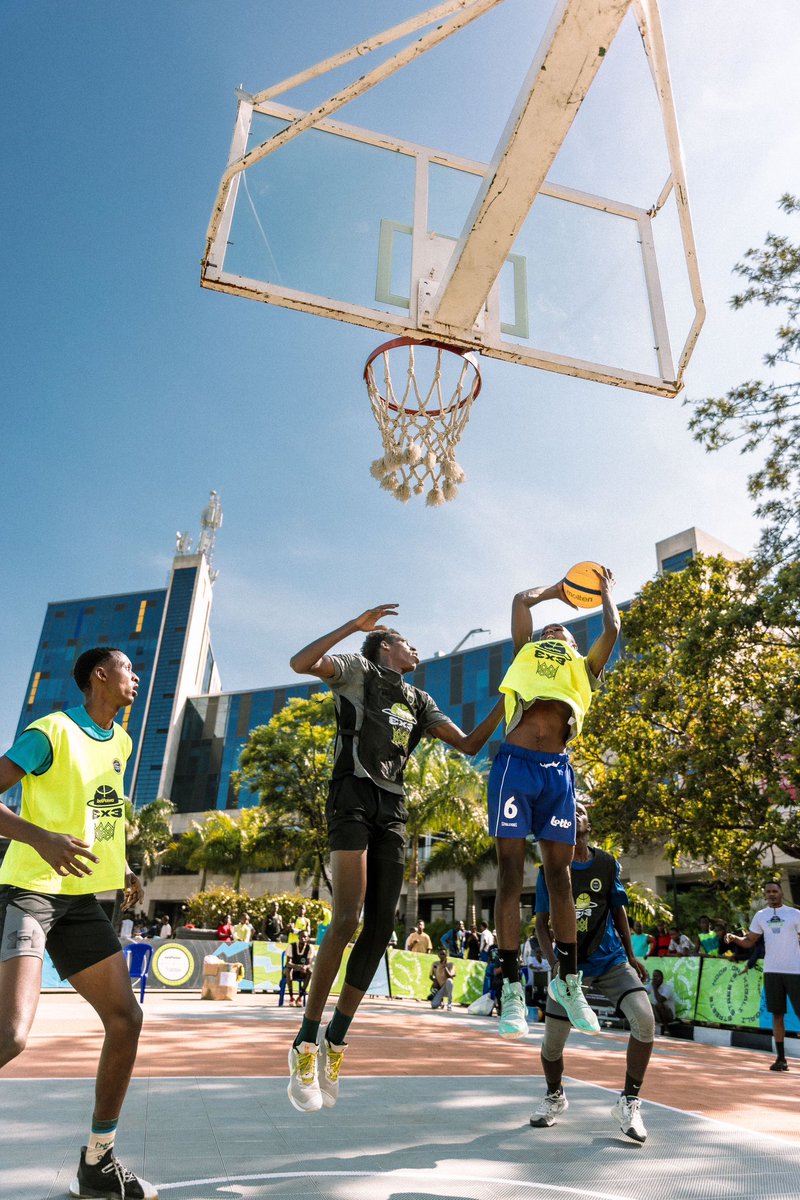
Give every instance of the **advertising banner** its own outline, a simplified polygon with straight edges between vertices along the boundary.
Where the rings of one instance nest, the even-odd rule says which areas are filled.
[[[438,959],[438,955],[417,953],[390,949],[387,953],[392,997],[427,1000],[431,991],[430,971],[432,966]],[[450,958],[449,962],[455,967],[453,1002],[459,1004],[469,1004],[483,993],[483,985],[487,964],[478,961]]]
[[[680,1020],[691,1022],[694,1018],[701,959],[697,957],[679,957],[649,957],[643,960],[651,979],[654,970],[661,971],[665,981],[672,984],[675,994],[675,1007],[676,1017]]]
[[[217,941],[210,941],[166,939],[151,939],[148,944],[152,945],[154,953],[151,959],[147,983],[148,990],[169,990],[174,989],[199,990],[202,982],[203,959],[207,954],[241,963],[244,969],[244,978],[239,986],[252,989],[253,974],[251,945],[239,942],[229,944]],[[42,979],[42,990],[70,989],[69,983],[60,979],[49,957],[45,954]]]
[[[723,958],[703,958],[696,1008],[696,1020],[703,1023],[735,1026],[742,1028],[759,1028],[762,984],[762,970],[760,965],[745,972],[742,965]]]

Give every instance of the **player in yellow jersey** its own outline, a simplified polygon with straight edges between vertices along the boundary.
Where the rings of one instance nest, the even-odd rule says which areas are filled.
[[[157,1200],[157,1190],[122,1166],[114,1155],[115,1131],[135,1060],[142,1018],[118,939],[94,893],[126,887],[126,908],[143,900],[141,884],[126,865],[125,848],[124,770],[131,751],[131,738],[113,718],[135,701],[139,681],[126,654],[116,648],[100,647],[85,651],[77,660],[72,674],[85,699],[83,705],[34,720],[0,760],[0,794],[22,780],[23,798],[19,817],[0,802],[0,835],[11,841],[0,871],[0,1068],[23,1051],[38,1004],[45,948],[61,976],[94,1007],[103,1024],[105,1033],[98,1069],[92,1127],[70,1190],[71,1196],[134,1200]]]
[[[580,654],[573,636],[562,624],[546,625],[537,641],[533,641],[532,607],[547,600],[559,599],[569,604],[561,583],[517,593],[512,605],[512,633],[515,657],[499,688],[506,698],[506,737],[492,764],[488,787],[490,833],[495,837],[498,862],[495,920],[503,977],[500,1036],[522,1038],[528,1031],[523,990],[519,978],[520,903],[525,857],[525,838],[537,838],[550,899],[550,917],[558,958],[558,971],[551,980],[550,991],[576,1028],[590,1033],[599,1031],[598,1020],[584,998],[577,966],[577,927],[569,872],[576,838],[574,777],[566,750],[568,742],[579,733],[600,675],[611,655],[619,633],[620,618],[612,596],[614,580],[611,571],[604,567],[600,583],[604,628],[584,659]]]

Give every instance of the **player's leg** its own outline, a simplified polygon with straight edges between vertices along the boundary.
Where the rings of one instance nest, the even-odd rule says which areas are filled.
[[[598,1033],[600,1028],[598,1019],[586,1000],[582,988],[582,975],[577,969],[577,929],[570,871],[573,849],[570,843],[540,839],[539,846],[550,902],[550,922],[554,936],[554,948],[558,956],[557,966],[548,986],[549,995],[564,1008],[573,1026],[583,1033]]]
[[[787,998],[787,990],[785,984],[787,977],[779,974],[770,972],[763,975],[766,1006],[772,1017],[773,1035],[776,1051],[776,1058],[769,1070],[779,1072],[789,1071],[785,1055],[785,1017]],[[797,1004],[797,995],[792,1002]]]
[[[626,1073],[622,1091],[611,1112],[625,1135],[638,1142],[645,1142],[647,1135],[640,1108],[640,1092],[652,1052],[655,1033],[655,1018],[649,998],[637,974],[629,964],[623,963],[596,981],[599,988],[625,1015],[631,1030],[626,1055]]]
[[[305,1011],[300,1029],[289,1051],[289,1099],[295,1108],[304,1112],[318,1111],[324,1105],[319,1083],[318,1058],[318,1037],[325,1006],[339,970],[344,952],[358,925],[365,899],[367,850],[361,849],[331,851],[332,917],[315,959],[314,968],[307,995]]]
[[[67,976],[71,985],[96,1011],[104,1027],[104,1038],[96,1076],[95,1103],[90,1134],[86,1146],[82,1148],[78,1173],[70,1188],[72,1197],[123,1196],[128,1200],[157,1200],[157,1191],[146,1181],[138,1178],[121,1164],[114,1154],[114,1144],[118,1121],[134,1065],[142,1023],[142,1011],[133,993],[128,967],[118,948],[114,953]]]
[[[548,996],[545,1019],[545,1030],[540,1053],[543,1072],[546,1084],[546,1092],[530,1119],[531,1126],[539,1128],[552,1126],[558,1116],[567,1110],[568,1102],[562,1084],[564,1066],[563,1059],[563,1050],[569,1035],[571,1027],[567,1014],[557,1002]]]
[[[52,904],[49,897],[44,897],[4,884],[0,889],[0,1069],[24,1050],[40,997],[43,960],[47,933],[52,916]]]

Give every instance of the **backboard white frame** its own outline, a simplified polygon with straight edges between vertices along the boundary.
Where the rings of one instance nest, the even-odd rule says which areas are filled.
[[[209,227],[201,274],[201,286],[379,330],[390,334],[428,337],[498,359],[663,396],[674,396],[682,387],[683,376],[705,317],[682,155],[657,0],[558,0],[547,31],[490,164],[483,164],[330,119],[331,113],[495,5],[501,0],[452,0],[253,97],[241,92],[228,166],[223,176]],[[393,313],[316,295],[225,271],[225,259],[241,173],[310,128],[413,157],[415,167],[410,312]],[[642,259],[658,374],[648,374],[558,354],[502,338],[496,280],[537,195],[544,195],[634,221]],[[547,183],[546,174],[628,8],[634,9],[662,113],[669,174],[656,201],[648,210],[619,200]],[[671,348],[652,225],[670,196],[674,196],[694,315],[677,359]],[[474,174],[483,180],[454,252],[443,269],[427,229],[429,165],[438,164]],[[277,103],[271,97],[455,11],[456,15],[309,113]],[[286,128],[253,149],[247,150],[253,118],[259,112],[289,123]]]

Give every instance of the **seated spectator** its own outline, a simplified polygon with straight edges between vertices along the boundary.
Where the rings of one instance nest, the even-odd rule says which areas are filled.
[[[668,956],[671,937],[666,924],[664,921],[657,923],[654,931],[651,935],[650,955],[659,957]]]
[[[675,956],[687,956],[693,954],[693,946],[691,941],[686,935],[681,932],[677,926],[672,926],[669,930],[670,941],[668,951],[668,955]]]
[[[698,922],[698,933],[694,945],[694,953],[703,956],[715,955],[719,952],[720,946],[719,938],[711,926],[711,919],[706,915],[701,915]]]
[[[297,935],[297,941],[290,944],[287,951],[285,969],[290,1006],[302,1006],[303,998],[309,984],[312,972],[312,951],[307,931],[301,930]],[[298,994],[295,1000],[293,993],[293,986],[296,981],[298,985]]]
[[[433,953],[433,946],[430,937],[425,931],[425,921],[419,920],[416,926],[407,939],[405,945],[405,950],[417,953]]]
[[[675,995],[673,985],[664,981],[663,973],[659,970],[654,970],[650,982],[645,985],[656,1020],[661,1026],[661,1034],[665,1033],[667,1026],[675,1021]]]
[[[464,922],[460,920],[456,927],[445,932],[441,939],[441,943],[454,958],[464,958],[464,945],[466,932]]]
[[[162,939],[169,939],[172,935],[172,926],[167,916],[165,915],[160,918],[161,923],[158,936]]]
[[[441,1007],[445,1001],[448,1012],[452,1010],[453,982],[455,975],[455,966],[448,961],[448,951],[443,947],[438,950],[438,961],[431,966],[430,977],[432,984],[432,992],[430,997],[431,1007],[435,1009]]]
[[[634,954],[637,959],[644,959],[648,954],[651,937],[643,931],[643,927],[641,921],[634,921],[632,926],[631,937],[631,941]]]
[[[219,940],[229,942],[233,940],[233,931],[230,914],[229,913],[217,928],[217,936]]]

